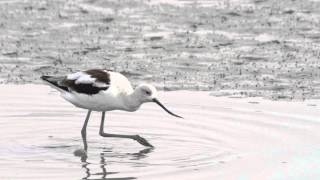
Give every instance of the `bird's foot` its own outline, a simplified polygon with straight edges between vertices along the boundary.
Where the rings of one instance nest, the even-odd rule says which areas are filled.
[[[74,151],[74,155],[78,157],[83,157],[81,158],[86,157],[87,157],[87,151],[83,149],[78,149]]]
[[[142,137],[138,135],[134,135],[133,138],[133,140],[135,140],[142,145],[150,147],[155,147],[151,145],[147,140]]]

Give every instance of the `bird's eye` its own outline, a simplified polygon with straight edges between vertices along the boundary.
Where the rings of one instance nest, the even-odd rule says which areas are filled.
[[[147,95],[151,95],[151,92],[146,90],[145,92]]]

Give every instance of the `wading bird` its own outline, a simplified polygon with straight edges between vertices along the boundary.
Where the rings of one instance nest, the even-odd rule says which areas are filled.
[[[60,91],[62,97],[77,107],[81,108],[88,109],[87,115],[82,128],[81,133],[85,151],[87,151],[86,128],[92,111],[102,112],[99,134],[104,137],[130,138],[145,146],[153,147],[147,140],[138,135],[132,135],[112,134],[103,132],[104,127],[105,111],[122,110],[132,112],[138,110],[143,103],[150,102],[155,102],[167,112],[176,117],[183,118],[175,114],[168,110],[157,98],[157,92],[154,86],[147,84],[142,84],[133,89],[131,84],[125,76],[119,73],[107,70],[97,69],[92,69],[85,71],[78,72],[64,76],[44,76],[40,77],[52,87],[59,91]]]

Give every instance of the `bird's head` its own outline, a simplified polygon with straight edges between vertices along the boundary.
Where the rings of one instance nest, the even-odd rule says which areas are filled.
[[[183,118],[180,116],[175,114],[170,111],[161,103],[160,102],[157,98],[157,91],[155,87],[151,85],[147,84],[140,84],[135,90],[136,93],[139,99],[142,103],[149,102],[153,102],[157,104],[161,107],[167,112],[171,115],[176,117]]]
[[[140,84],[135,90],[139,99],[142,103],[148,102],[152,102],[154,98],[157,98],[157,91],[155,87],[151,85],[147,84]]]

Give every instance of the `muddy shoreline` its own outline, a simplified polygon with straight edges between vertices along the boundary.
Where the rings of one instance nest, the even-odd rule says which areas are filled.
[[[41,83],[39,76],[46,74],[63,74],[91,68],[105,68],[125,73],[133,83],[148,82],[155,84],[159,89],[166,90],[181,90],[180,89],[213,91],[212,95],[219,96],[260,96],[272,99],[286,99],[291,100],[316,99],[320,98],[320,65],[319,61],[320,51],[320,24],[319,1],[311,0],[307,1],[247,0],[197,1],[128,1],[77,0],[71,1],[0,1],[0,84],[9,84]]]

